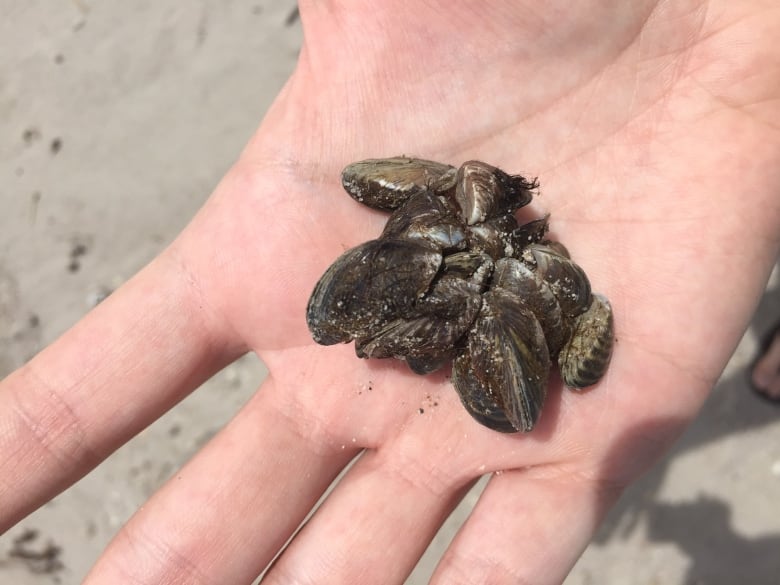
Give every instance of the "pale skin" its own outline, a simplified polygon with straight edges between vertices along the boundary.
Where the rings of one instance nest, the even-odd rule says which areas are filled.
[[[658,459],[695,415],[745,329],[777,253],[780,230],[780,12],[775,1],[412,2],[300,1],[305,40],[298,67],[246,149],[196,218],[167,250],[72,329],[0,385],[0,531],[8,528],[79,478],[223,366],[247,351],[257,351],[272,373],[248,405],[123,527],[88,576],[87,584],[248,583],[267,565],[338,472],[357,454],[365,452],[268,573],[267,583],[402,583],[448,513],[478,476],[498,470],[437,568],[433,583],[561,583],[621,490]],[[552,229],[615,307],[617,343],[609,373],[597,387],[578,395],[553,382],[541,421],[530,435],[501,435],[478,425],[464,411],[446,376],[416,377],[398,363],[357,360],[350,346],[319,347],[312,342],[303,317],[308,296],[321,273],[342,251],[379,234],[385,217],[352,201],[339,187],[339,169],[352,160],[405,153],[456,164],[474,158],[539,177],[542,187],[532,211],[551,213]]]

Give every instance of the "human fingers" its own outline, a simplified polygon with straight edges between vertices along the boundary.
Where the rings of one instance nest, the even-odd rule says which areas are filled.
[[[643,374],[640,368],[618,367],[614,371],[623,381],[612,381],[590,394],[550,392],[544,415],[532,434],[506,436],[477,425],[464,410],[447,380],[427,387],[428,403],[409,419],[401,431],[382,442],[376,450],[364,453],[266,575],[267,583],[402,583],[463,493],[477,477],[495,471],[523,469],[515,488],[530,499],[501,505],[501,493],[494,494],[495,503],[483,506],[489,522],[504,522],[506,534],[482,532],[474,555],[501,550],[501,538],[515,538],[522,531],[528,510],[537,515],[530,522],[543,524],[545,516],[559,506],[549,500],[555,493],[556,482],[583,490],[559,496],[563,500],[571,497],[583,507],[570,509],[571,523],[587,523],[570,542],[562,541],[547,553],[566,560],[580,550],[612,498],[598,499],[615,486],[623,486],[665,449],[695,410],[702,392],[692,393],[686,401],[666,400],[660,392],[643,399],[628,391],[630,376]],[[513,553],[533,546],[520,540],[496,557],[508,570],[533,569],[534,557],[522,566]],[[472,572],[460,576],[453,571],[442,582],[487,582],[479,571],[488,565],[475,564]],[[680,375],[651,376],[661,389],[673,385]],[[551,531],[564,529],[554,513]],[[459,553],[468,557],[472,543],[466,542]],[[533,530],[522,538],[537,541]]]
[[[0,533],[88,472],[105,457],[244,350],[225,329],[207,301],[198,294],[197,277],[189,272],[178,248],[174,245],[40,354],[0,383]]]
[[[474,510],[451,544],[435,571],[431,583],[453,585],[477,583],[505,584],[526,583],[548,585],[561,584],[591,538],[603,515],[620,494],[622,486],[593,482],[581,477],[551,473],[535,477],[536,473],[513,470],[494,475],[481,495]]]
[[[361,448],[363,441],[346,443],[327,426],[316,421],[316,415],[302,411],[291,389],[270,377],[249,403],[204,449],[153,496],[119,532],[85,581],[89,585],[107,583],[248,583],[258,575],[280,549],[338,473]],[[328,388],[323,385],[315,390],[323,393]]]
[[[369,517],[388,518],[399,508],[407,510],[415,490],[404,490],[403,477],[417,477],[421,486],[432,481],[452,495],[449,504],[425,500],[431,507],[418,508],[420,525],[428,528],[415,534],[399,563],[412,562],[450,506],[458,499],[457,491],[479,474],[479,449],[468,446],[479,438],[499,443],[508,439],[473,424],[443,377],[435,384],[414,375],[400,375],[397,367],[374,368],[364,362],[356,363],[351,347],[303,348],[263,356],[274,373],[239,415],[127,523],[97,564],[86,583],[248,582],[264,569],[312,507],[334,477],[363,448],[376,450],[387,444],[389,457],[367,456],[337,485],[337,505],[328,504],[337,518],[353,518],[358,508]],[[449,469],[437,480],[427,464],[453,450],[453,455],[442,460]],[[433,401],[440,391],[442,401],[425,416],[419,414],[416,398]],[[327,548],[328,541],[312,542],[304,536],[305,548],[314,547],[313,559]],[[360,470],[365,470],[372,489],[364,490]],[[365,545],[355,548],[359,558],[367,557]],[[341,544],[347,542],[331,532],[326,536]],[[396,479],[395,471],[404,466],[406,475]],[[385,530],[376,533],[378,543],[389,533]],[[282,353],[288,368],[279,367]],[[351,535],[367,534],[363,528]],[[422,389],[431,397],[423,399]],[[366,461],[379,463],[372,468]],[[373,469],[385,470],[373,475]]]
[[[603,518],[625,488],[658,459],[685,427],[694,412],[695,399],[684,410],[669,404],[648,409],[638,403],[634,410],[617,411],[627,424],[593,424],[599,417],[586,415],[578,424],[590,432],[577,432],[566,441],[568,454],[543,464],[495,471],[476,506],[447,549],[430,582],[435,585],[445,584],[489,583],[498,585],[516,583],[561,584],[590,541]],[[570,419],[564,426],[579,426]]]
[[[463,469],[456,473],[421,465],[411,458],[406,460],[390,447],[376,452],[366,452],[350,470],[273,566],[263,580],[270,585],[297,583],[403,583],[446,518],[463,496],[479,472],[474,469]]]
[[[557,418],[551,415],[541,426],[541,434],[524,436],[496,433],[475,423],[462,407],[449,382],[443,377],[439,384],[428,384],[422,405],[404,419],[402,424],[373,450],[365,452],[338,483],[333,491],[272,567],[263,582],[277,585],[295,583],[403,583],[445,519],[477,478],[496,469],[511,468],[522,463],[533,466],[567,456],[565,445],[547,443]],[[416,395],[415,388],[407,387],[410,395]]]
[[[555,454],[538,465],[528,456],[529,464],[508,466],[495,472],[471,514],[445,553],[431,580],[431,584],[512,583],[558,584],[562,582],[587,545],[604,516],[626,487],[663,455],[695,414],[706,394],[706,385],[695,376],[664,364],[666,359],[649,355],[628,343],[619,348],[620,356],[603,383],[591,393],[565,393],[551,446]],[[648,383],[654,392],[643,392]],[[535,449],[544,451],[545,444]],[[547,423],[542,419],[541,431]]]

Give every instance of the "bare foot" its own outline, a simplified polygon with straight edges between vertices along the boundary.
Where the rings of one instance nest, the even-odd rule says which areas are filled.
[[[780,327],[775,332],[772,340],[770,344],[754,365],[751,375],[752,382],[755,389],[770,399],[780,401]]]

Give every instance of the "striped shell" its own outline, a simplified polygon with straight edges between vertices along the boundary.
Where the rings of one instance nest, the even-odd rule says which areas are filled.
[[[342,173],[342,185],[357,202],[392,213],[380,237],[345,252],[328,268],[316,286],[307,306],[307,322],[315,342],[326,345],[354,340],[356,354],[362,358],[394,358],[404,360],[415,373],[427,374],[453,361],[452,381],[466,411],[479,423],[498,432],[527,432],[533,429],[542,415],[552,361],[557,361],[566,387],[579,390],[597,383],[605,373],[611,357],[614,331],[612,308],[604,296],[592,293],[586,273],[573,261],[564,245],[545,239],[549,225],[549,215],[519,226],[513,212],[531,201],[537,183],[479,161],[469,161],[457,168],[441,163],[402,156],[385,159],[369,159],[350,164]]]

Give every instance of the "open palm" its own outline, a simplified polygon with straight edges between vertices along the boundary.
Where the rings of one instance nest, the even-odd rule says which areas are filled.
[[[238,162],[182,236],[154,262],[46,351],[0,384],[0,453],[0,531],[77,479],[218,369],[248,350],[258,351],[272,374],[247,407],[126,525],[91,574],[88,583],[247,583],[269,563],[336,475],[362,450],[361,456],[271,569],[266,580],[279,583],[401,583],[465,490],[482,474],[497,472],[436,572],[438,583],[561,583],[614,498],[667,448],[704,400],[745,327],[777,251],[780,228],[780,134],[774,126],[780,112],[780,14],[772,2],[657,1],[623,2],[323,2],[300,2],[306,39],[297,69]],[[350,346],[316,347],[305,326],[304,307],[317,278],[343,250],[377,236],[386,217],[352,201],[339,187],[339,169],[355,159],[403,154],[456,164],[474,158],[540,179],[541,193],[531,207],[534,213],[550,212],[553,237],[560,238],[615,308],[617,342],[612,365],[602,383],[584,394],[563,393],[555,382],[537,428],[529,435],[501,435],[480,426],[465,412],[445,375],[414,376],[401,363],[357,360]]]

